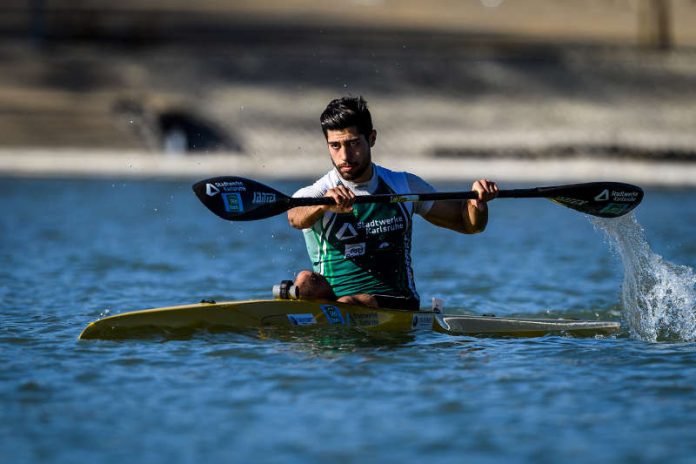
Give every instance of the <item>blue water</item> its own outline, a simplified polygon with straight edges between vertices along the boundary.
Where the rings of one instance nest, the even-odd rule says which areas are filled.
[[[289,228],[283,217],[258,222],[228,223],[210,214],[192,195],[189,181],[142,181],[1,179],[0,358],[0,460],[10,463],[127,462],[160,463],[227,462],[251,463],[474,462],[646,462],[696,463],[696,335],[691,327],[695,309],[693,268],[696,264],[696,192],[687,190],[650,191],[634,216],[607,225],[543,200],[499,200],[493,203],[489,229],[479,236],[460,236],[417,220],[414,241],[415,272],[424,303],[436,295],[444,299],[447,312],[569,316],[623,321],[623,332],[618,337],[581,339],[552,336],[529,340],[459,337],[433,334],[399,337],[369,337],[358,334],[317,334],[296,339],[264,339],[242,334],[199,333],[190,338],[79,342],[76,337],[89,321],[125,310],[193,302],[203,298],[234,299],[269,297],[271,285],[309,265],[300,233]],[[275,188],[291,193],[299,184],[294,182],[271,182]],[[455,184],[440,184],[442,189],[462,189]]]

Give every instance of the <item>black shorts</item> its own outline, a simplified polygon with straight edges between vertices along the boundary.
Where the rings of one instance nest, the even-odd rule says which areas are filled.
[[[399,309],[415,311],[420,310],[420,300],[414,297],[403,297],[383,295],[373,294],[380,308]]]

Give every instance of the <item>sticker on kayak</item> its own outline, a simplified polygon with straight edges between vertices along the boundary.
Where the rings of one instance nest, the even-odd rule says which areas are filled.
[[[222,193],[222,198],[224,203],[225,211],[232,213],[240,213],[244,212],[244,210],[240,193]]]
[[[432,329],[433,323],[433,314],[414,314],[412,321],[412,329],[420,330],[425,329]]]
[[[288,314],[287,317],[292,324],[296,326],[303,326],[312,325],[316,324],[316,320],[312,314]]]
[[[348,324],[361,327],[373,327],[379,325],[379,314],[371,312],[369,313],[348,313],[347,316]]]
[[[346,323],[344,318],[338,307],[331,305],[320,305],[321,309],[326,317],[328,323],[332,325],[337,324],[342,325]]]

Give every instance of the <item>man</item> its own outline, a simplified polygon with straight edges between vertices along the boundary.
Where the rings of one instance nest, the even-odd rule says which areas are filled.
[[[301,271],[294,281],[301,298],[329,300],[378,307],[419,310],[420,302],[415,286],[410,256],[413,213],[418,214],[433,224],[467,234],[479,233],[485,229],[488,218],[487,202],[496,197],[498,189],[495,183],[484,179],[474,182],[472,189],[478,193],[477,200],[461,200],[409,203],[369,204],[354,204],[356,196],[385,193],[422,193],[436,191],[433,187],[417,176],[410,173],[392,171],[372,163],[371,149],[375,144],[377,136],[366,102],[361,98],[346,97],[331,101],[322,114],[320,120],[334,168],[315,183],[296,192],[295,197],[329,197],[335,200],[335,205],[297,207],[288,211],[288,219],[292,227],[303,230],[314,271]]]

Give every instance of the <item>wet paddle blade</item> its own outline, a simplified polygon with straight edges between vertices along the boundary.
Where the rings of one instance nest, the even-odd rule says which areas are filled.
[[[546,197],[554,202],[575,210],[591,215],[604,218],[614,218],[622,216],[628,213],[638,206],[643,199],[644,193],[642,189],[631,184],[608,182],[597,182],[557,187],[540,188]]]
[[[236,221],[259,220],[281,214],[289,209],[289,197],[272,188],[252,180],[230,176],[225,176],[202,180],[193,185],[193,190],[200,201],[211,211],[218,216],[226,220]]]

